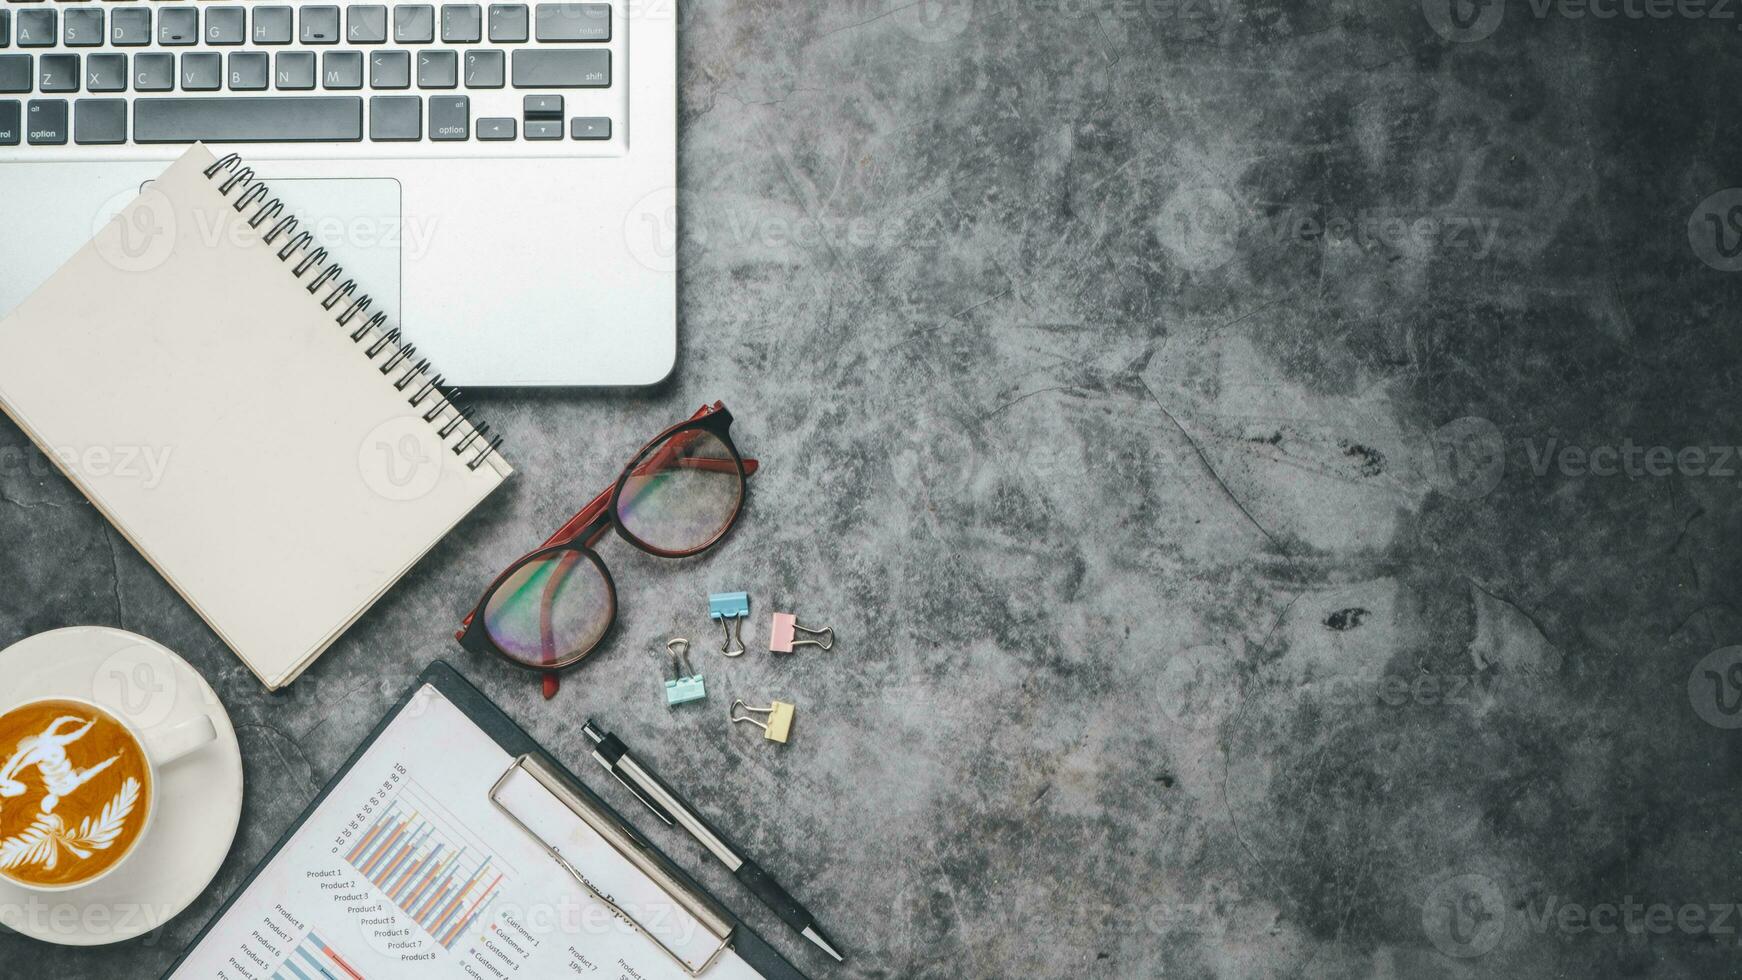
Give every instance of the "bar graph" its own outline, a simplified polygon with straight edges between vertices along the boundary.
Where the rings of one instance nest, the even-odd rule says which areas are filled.
[[[442,947],[449,950],[495,902],[505,875],[497,860],[418,791],[415,784],[408,784],[373,820],[345,855],[346,862],[383,892],[391,902]]]
[[[315,932],[311,930],[274,973],[273,980],[365,980],[364,976],[349,964],[327,943]]]

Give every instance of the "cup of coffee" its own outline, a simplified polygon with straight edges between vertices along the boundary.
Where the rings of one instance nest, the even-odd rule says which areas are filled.
[[[0,878],[32,890],[55,891],[90,885],[123,864],[144,837],[156,808],[159,770],[217,738],[211,716],[203,714],[164,731],[145,736],[113,712],[85,699],[49,698],[26,702],[0,713]]]

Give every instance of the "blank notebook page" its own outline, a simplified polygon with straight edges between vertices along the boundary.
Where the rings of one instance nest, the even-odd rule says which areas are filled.
[[[238,166],[205,176],[214,159],[196,145],[0,324],[0,404],[270,688],[287,684],[513,471],[436,390],[411,404],[429,378],[415,374],[403,389],[395,386],[420,360],[413,354],[383,374],[397,348],[391,341],[370,357],[385,324],[353,341],[364,314],[341,326],[335,321],[356,299],[345,295],[329,310],[321,304],[344,279],[342,273],[310,293],[324,260],[299,277],[293,272],[310,245],[282,260],[277,253],[295,236],[287,230],[269,246],[263,239],[282,216],[248,224],[273,199],[269,192],[248,201],[243,191],[266,184],[246,178],[221,191]],[[148,457],[162,468],[156,481],[141,460]]]

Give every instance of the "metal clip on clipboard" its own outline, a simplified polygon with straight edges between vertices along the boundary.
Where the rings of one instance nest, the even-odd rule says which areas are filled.
[[[491,802],[592,895],[660,948],[691,977],[699,977],[714,964],[731,943],[734,927],[727,911],[715,899],[682,881],[674,864],[613,813],[606,811],[573,789],[568,781],[535,756],[522,754],[496,782],[488,794]],[[518,769],[529,775],[714,936],[720,943],[700,966],[692,967],[679,953],[609,897],[599,892],[574,866],[498,798],[501,790]]]

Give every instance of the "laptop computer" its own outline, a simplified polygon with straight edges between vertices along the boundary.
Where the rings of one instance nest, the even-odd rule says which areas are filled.
[[[454,384],[471,387],[647,385],[667,377],[676,355],[676,0],[498,3],[159,2],[0,2],[0,296],[0,312],[18,304],[193,140],[240,153],[285,204]]]

